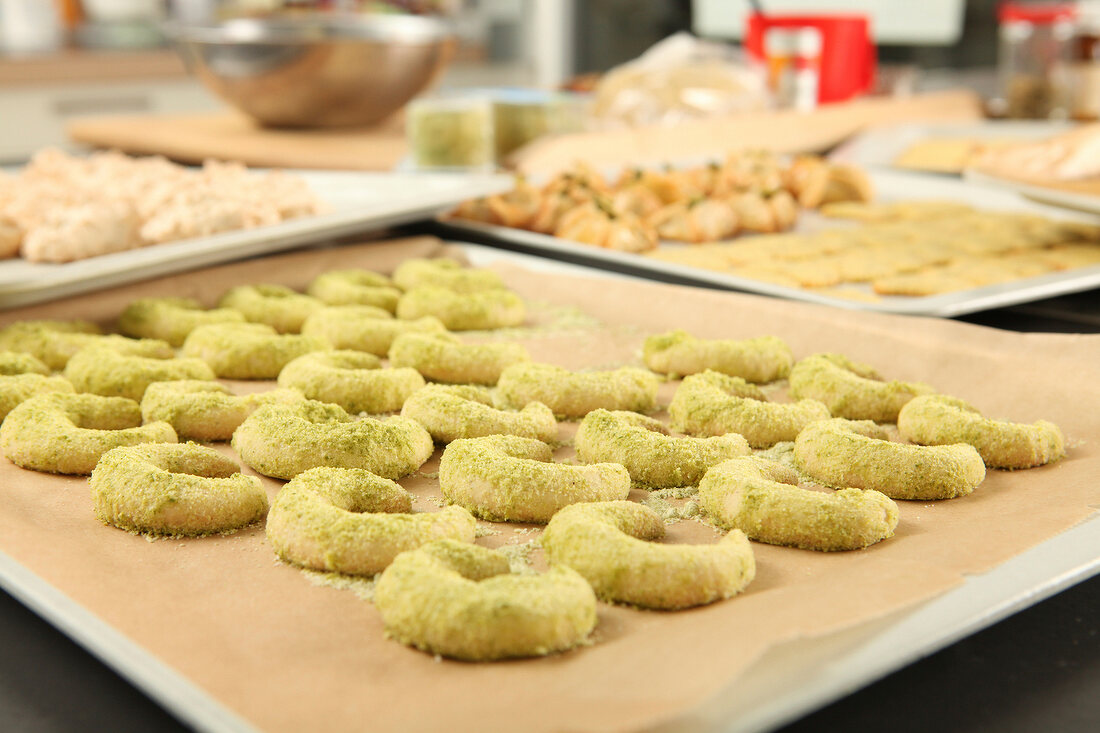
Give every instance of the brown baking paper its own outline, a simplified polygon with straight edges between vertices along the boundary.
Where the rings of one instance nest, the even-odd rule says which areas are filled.
[[[504,334],[527,344],[535,358],[575,367],[636,363],[645,334],[681,326],[702,337],[782,336],[799,357],[830,349],[873,364],[888,378],[925,381],[970,400],[990,416],[1025,421],[1047,418],[1062,426],[1070,445],[1067,458],[1053,466],[1017,472],[993,471],[972,496],[938,503],[902,502],[897,536],[863,551],[827,554],[754,544],[759,576],[739,598],[671,614],[601,604],[593,645],[549,658],[484,664],[444,661],[385,639],[376,609],[351,591],[318,584],[300,570],[277,562],[259,527],[210,538],[148,540],[101,524],[93,516],[86,478],[49,476],[0,464],[0,549],[187,677],[219,701],[263,730],[482,731],[635,731],[645,729],[695,730],[763,653],[783,642],[851,629],[917,604],[963,582],[966,574],[982,572],[1089,517],[1097,501],[1100,337],[1006,333],[955,322],[854,312],[743,295],[665,285],[566,277],[501,266],[500,272],[531,304],[533,328]],[[226,286],[242,282],[280,282],[300,289],[318,272],[337,266],[362,266],[389,272],[402,257],[443,254],[438,241],[421,239],[301,253],[232,265],[4,314],[3,321],[31,317],[110,317],[133,297],[152,293],[198,295],[211,303]],[[415,494],[417,510],[436,510],[435,459],[403,484]],[[669,524],[670,542],[712,542],[719,535],[700,521]],[[491,525],[500,533],[478,538],[485,546],[515,545],[533,539],[527,526]],[[662,386],[661,399],[667,405],[675,384]],[[281,482],[264,480],[272,497]]]

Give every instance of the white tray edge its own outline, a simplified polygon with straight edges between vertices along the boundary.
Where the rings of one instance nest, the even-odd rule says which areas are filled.
[[[256,728],[216,701],[211,696],[148,652],[0,550],[0,587],[161,705],[173,715],[204,733],[259,733]]]

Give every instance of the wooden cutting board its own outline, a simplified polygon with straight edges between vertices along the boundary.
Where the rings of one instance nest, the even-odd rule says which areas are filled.
[[[761,147],[783,152],[819,152],[870,126],[912,121],[972,121],[983,118],[980,98],[968,89],[894,98],[870,98],[832,105],[807,113],[785,110],[685,122],[675,126],[656,126],[552,136],[535,141],[514,154],[510,164],[526,173],[549,173],[583,159],[597,168],[721,155],[736,147]],[[114,148],[132,154],[160,154],[180,162],[197,163],[208,158],[237,160],[250,166],[356,170],[390,170],[405,156],[404,119],[400,113],[375,127],[345,130],[286,130],[263,128],[241,114],[229,111],[181,115],[140,115],[78,118],[68,123],[67,132],[74,141],[101,148]]]
[[[227,109],[223,112],[186,114],[106,116],[79,118],[68,123],[66,130],[72,140],[94,147],[117,149],[130,154],[159,154],[184,163],[199,163],[208,158],[236,160],[250,166],[268,167],[380,171],[392,169],[406,154],[403,115],[398,114],[378,125],[367,128],[328,130],[296,130],[263,128],[242,114]]]
[[[780,110],[741,114],[686,121],[673,125],[604,130],[541,138],[515,152],[509,163],[518,171],[535,175],[552,173],[567,167],[579,160],[600,168],[713,158],[740,148],[762,148],[781,153],[823,152],[862,130],[875,126],[914,122],[973,122],[984,117],[980,96],[969,90],[959,89],[901,97],[870,97],[824,106],[811,112]]]

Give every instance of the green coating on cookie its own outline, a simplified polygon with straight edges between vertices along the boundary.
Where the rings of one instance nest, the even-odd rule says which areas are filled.
[[[554,463],[550,446],[538,440],[509,435],[496,435],[486,437],[456,440],[447,446],[440,460],[439,481],[441,492],[446,499],[469,510],[478,517],[492,521],[532,522],[545,523],[562,507],[581,502],[626,499],[630,488],[630,476],[622,465],[608,463],[579,466]]]
[[[730,459],[709,470],[700,483],[698,494],[703,512],[722,528],[741,530],[754,541],[818,551],[840,551],[858,549],[869,546],[893,535],[899,519],[897,504],[879,491],[846,488],[831,493],[797,487],[798,475],[794,470],[755,456]]]
[[[857,420],[872,420],[880,422],[895,422],[901,408],[916,396],[935,392],[934,388],[926,384],[895,381],[882,381],[877,372],[868,365],[855,362],[840,354],[823,353],[813,355],[798,362],[790,373],[790,395],[796,399],[815,399],[825,404],[833,416]]]
[[[186,380],[150,383],[141,401],[141,411],[144,422],[164,421],[170,423],[181,439],[204,441],[228,441],[239,425],[254,411],[265,404],[295,402],[305,398],[297,390],[279,389],[239,396],[233,395],[228,388],[218,382]]]
[[[520,326],[526,318],[526,306],[519,296],[509,290],[488,290],[470,293],[460,293],[437,286],[420,286],[406,292],[399,301],[396,312],[397,317],[404,320],[413,320],[429,316],[437,317],[448,330],[487,330]]]
[[[643,346],[643,357],[647,366],[655,372],[676,376],[684,376],[711,370],[758,383],[770,382],[787,377],[793,362],[793,355],[789,346],[776,336],[765,336],[743,340],[705,340],[697,338],[682,329],[647,337]]]
[[[19,321],[14,322],[0,329],[0,341],[8,335],[21,333],[26,330],[46,330],[55,332],[70,333],[102,334],[102,329],[95,323],[85,320],[72,320],[36,319],[35,320]]]
[[[898,428],[903,437],[915,443],[926,445],[939,445],[957,443],[967,443],[975,448],[987,466],[994,468],[1019,469],[1037,466],[1056,461],[1065,456],[1065,440],[1062,431],[1053,423],[1042,419],[1032,424],[998,421],[983,417],[977,409],[961,399],[943,395],[929,395],[916,398],[904,407],[898,417]]]
[[[299,334],[305,320],[310,314],[324,306],[320,300],[277,284],[238,285],[223,294],[218,303],[219,308],[229,308],[239,311],[247,321],[269,325],[280,333]]]
[[[330,348],[326,340],[314,336],[285,334],[278,334],[271,326],[255,323],[218,324],[196,328],[185,341],[181,351],[181,356],[201,359],[209,365],[218,377],[234,379],[275,379],[287,363],[304,354]]]
[[[151,297],[137,300],[129,304],[118,318],[119,332],[131,337],[160,339],[176,347],[181,346],[191,331],[200,326],[218,323],[238,323],[246,321],[241,312],[226,308],[205,310],[197,300],[188,298],[166,297]]]
[[[303,326],[302,334],[325,339],[336,349],[352,349],[380,356],[386,356],[395,338],[404,333],[441,333],[445,331],[443,323],[438,318],[428,317],[410,321],[395,320],[389,313],[370,306],[358,305],[329,306],[319,310],[308,318]]]
[[[655,408],[659,381],[656,375],[645,369],[629,367],[606,371],[575,372],[553,365],[534,363],[518,363],[507,368],[502,372],[498,387],[502,400],[511,406],[518,408],[535,401],[544,403],[557,415],[579,418],[596,409],[648,412]]]
[[[323,273],[314,278],[307,289],[307,294],[329,305],[359,305],[372,306],[390,313],[394,312],[402,291],[393,285],[389,278],[379,273],[360,269],[341,269]]]
[[[277,478],[289,479],[309,469],[319,467],[361,468],[386,478],[397,479],[413,472],[427,461],[434,449],[431,437],[417,422],[403,417],[392,417],[385,420],[355,419],[337,405],[308,400],[294,403],[264,405],[248,417],[233,434],[232,445],[246,464],[261,474]]]
[[[655,609],[674,610],[707,604],[733,596],[743,590],[755,577],[755,562],[750,543],[742,532],[734,530],[712,545],[673,545],[654,542],[664,537],[664,523],[659,515],[648,507],[630,501],[610,501],[572,505],[561,509],[550,521],[540,541],[551,563],[570,567],[578,572],[589,582],[600,599]]]
[[[13,351],[0,351],[0,376],[11,376],[27,374],[49,375],[51,371],[41,360],[29,353]]]
[[[427,379],[439,382],[465,384],[496,385],[503,370],[512,364],[531,361],[527,349],[520,344],[508,343],[466,344],[448,334],[406,333],[395,339],[389,351],[390,365],[414,368]]]
[[[306,568],[357,575],[373,575],[385,569],[398,554],[439,539],[473,542],[477,523],[469,512],[459,507],[448,507],[434,513],[412,513],[412,497],[398,484],[361,469],[341,468],[315,468],[300,474],[282,488],[273,503],[265,525],[268,539],[279,558]]]
[[[46,376],[36,373],[26,373],[7,376],[0,376],[0,421],[4,420],[8,413],[18,405],[34,396],[53,392],[70,393],[75,391],[71,383],[62,376]]]
[[[828,407],[815,400],[804,400],[794,403],[769,403],[761,390],[738,377],[732,377],[710,370],[685,378],[677,390],[669,407],[672,429],[694,436],[714,436],[740,432],[753,448],[765,448],[782,441],[793,441],[804,427],[813,422],[830,418]]]
[[[625,466],[634,482],[654,488],[663,488],[696,485],[710,467],[730,458],[749,454],[751,450],[745,438],[736,433],[706,438],[672,437],[660,421],[637,413],[599,409],[589,413],[580,424],[574,439],[578,457],[586,463],[613,462]]]
[[[279,375],[278,384],[283,387],[297,389],[307,398],[339,405],[350,413],[364,413],[374,414],[399,411],[408,397],[425,385],[424,379],[416,370],[409,368],[381,368],[381,362],[376,356],[360,351],[339,350],[315,352],[301,356],[286,365]]]
[[[584,641],[597,623],[595,595],[587,582],[575,571],[560,565],[541,575],[510,575],[507,558],[499,552],[451,540],[441,540],[399,555],[380,577],[375,587],[374,602],[382,617],[387,634],[401,643],[435,654],[467,661],[489,661],[508,658],[539,656],[571,649]]]
[[[9,413],[0,427],[0,448],[13,463],[24,468],[52,473],[89,475],[104,452],[117,447],[148,443],[176,443],[177,437],[171,426],[164,421],[142,425],[140,407],[135,401],[122,397],[105,397],[92,394],[72,394],[57,392],[36,396],[24,401]]]
[[[105,396],[119,396],[140,402],[147,386],[155,382],[178,380],[215,380],[215,373],[203,360],[195,358],[161,359],[120,354],[109,348],[91,347],[78,352],[70,359],[63,373],[78,392],[88,392]]]
[[[13,323],[0,331],[0,349],[32,354],[51,370],[62,370],[74,353],[91,346],[108,347],[120,353],[154,358],[169,359],[176,354],[168,342],[155,339],[132,339],[117,335],[99,335],[96,325],[81,321],[26,321]]]
[[[89,481],[95,515],[104,522],[125,530],[153,534],[180,535],[200,535],[233,530],[263,520],[268,510],[267,496],[258,477],[241,474],[237,462],[214,450],[194,443],[170,444],[161,443],[115,448],[105,453],[92,472]]]
[[[971,446],[964,443],[936,446],[913,445],[890,442],[884,430],[871,421],[851,421],[841,417],[811,424],[800,433],[795,442],[794,455],[801,470],[815,480],[830,486],[877,490],[894,499],[909,500],[939,500],[968,495],[985,479],[985,466],[978,452]]]
[[[467,268],[452,260],[444,259],[423,259],[415,258],[404,261],[395,271],[393,277],[394,283],[406,291],[423,286],[441,287],[459,293],[472,293],[506,288],[503,281],[495,272],[483,269]]]
[[[449,443],[459,439],[483,437],[491,435],[504,434],[536,439],[548,443],[557,439],[558,425],[553,412],[542,403],[531,402],[518,412],[495,409],[488,389],[472,386],[453,386],[429,385],[415,393],[406,401],[401,414],[415,420],[427,429],[437,443]]]

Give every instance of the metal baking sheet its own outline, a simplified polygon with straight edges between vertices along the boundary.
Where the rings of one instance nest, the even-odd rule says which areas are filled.
[[[829,636],[792,642],[772,650],[745,675],[719,708],[699,720],[701,730],[725,733],[756,733],[771,730],[832,702],[912,662],[1100,572],[1100,515],[1094,517],[1008,560],[987,573],[968,576],[961,585],[918,607]],[[187,724],[200,731],[244,733],[256,729],[139,646],[0,551],[0,586],[107,664]],[[502,261],[543,272],[587,276],[597,281],[610,277],[625,278],[629,276],[467,244],[465,250],[476,267]]]
[[[1100,215],[1100,196],[1082,192],[1054,188],[993,176],[974,169],[969,169],[963,174],[967,180],[980,185],[985,185],[1015,192],[1034,201],[1051,206],[1087,214]]]
[[[172,242],[66,263],[33,263],[17,258],[0,261],[0,308],[13,308],[178,272],[285,250],[428,218],[471,196],[485,196],[510,189],[512,178],[495,174],[409,174],[288,170],[304,179],[330,210],[320,215],[291,219],[271,226],[231,231],[207,237]]]
[[[450,236],[472,238],[482,244],[614,270],[646,278],[748,292],[850,309],[913,315],[951,317],[1018,304],[1100,287],[1100,265],[1059,272],[971,289],[923,297],[879,296],[873,301],[841,298],[704,269],[662,261],[635,254],[604,249],[530,231],[453,219],[440,220],[440,225]],[[931,199],[964,202],[980,209],[1038,214],[1057,219],[1073,219],[1096,222],[1096,217],[1030,201],[1012,191],[944,177],[879,170],[869,172],[879,201]],[[828,220],[811,212],[803,216],[796,231],[806,231],[846,225],[836,220]],[[662,244],[663,247],[688,247],[692,245]],[[864,287],[867,294],[872,295],[869,285]]]

